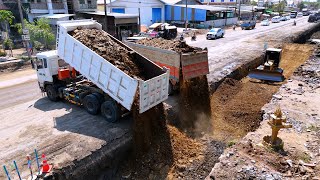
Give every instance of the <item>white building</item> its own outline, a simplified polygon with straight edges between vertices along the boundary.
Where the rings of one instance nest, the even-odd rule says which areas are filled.
[[[55,17],[54,19],[58,18],[53,15],[57,14],[67,14],[65,15],[59,15],[59,17],[58,19],[64,20],[69,17],[68,12],[67,0],[54,0],[56,1],[48,0],[33,0],[28,2],[27,0],[24,0],[23,3],[28,3],[29,5],[29,9],[27,10],[28,14],[28,18],[30,22],[34,22],[33,21],[35,18],[44,17],[51,19],[50,17]]]
[[[140,15],[141,25],[144,25],[149,26],[154,23],[159,22],[164,22],[164,17],[165,13],[164,11],[165,7],[165,3],[160,0],[117,0],[111,1],[111,3],[107,0],[107,12],[121,13],[130,14],[139,14],[139,8],[140,10]],[[98,3],[98,9],[99,11],[103,11],[104,7],[104,0],[98,0],[97,5]]]

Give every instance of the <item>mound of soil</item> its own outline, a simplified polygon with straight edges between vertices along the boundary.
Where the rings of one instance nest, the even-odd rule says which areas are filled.
[[[202,144],[188,137],[173,126],[168,125],[161,128],[153,129],[152,132],[154,139],[151,141],[153,142],[149,150],[145,153],[141,154],[134,159],[127,160],[120,169],[119,174],[128,179],[163,179],[167,178],[168,174],[173,174],[170,172],[180,171],[181,169],[185,170],[186,167],[194,160],[199,158],[203,153],[204,148]]]
[[[155,47],[167,50],[171,50],[176,52],[181,53],[195,52],[202,51],[202,49],[200,48],[190,46],[185,43],[185,42],[177,40],[168,40],[161,38],[155,38],[151,39],[144,39],[137,41],[137,43],[142,45]]]
[[[116,42],[111,38],[107,34],[107,33],[101,30],[95,29],[77,29],[70,33],[73,37],[98,54],[115,66],[130,76],[139,78],[144,79],[142,73],[142,72],[134,61],[133,57],[127,49]]]

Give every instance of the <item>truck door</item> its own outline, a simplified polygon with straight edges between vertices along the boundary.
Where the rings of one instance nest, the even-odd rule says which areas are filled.
[[[44,87],[44,82],[53,82],[53,81],[49,68],[48,63],[46,58],[37,58],[36,60],[36,64],[37,74],[38,80],[40,87]]]

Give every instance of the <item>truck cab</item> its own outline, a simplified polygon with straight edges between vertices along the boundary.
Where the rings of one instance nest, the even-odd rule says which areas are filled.
[[[42,52],[37,54],[36,56],[36,60],[34,62],[35,68],[37,72],[38,82],[40,88],[44,93],[47,84],[53,84],[56,77],[58,75],[59,65],[58,60],[59,62],[59,58],[56,51],[54,50],[52,51]]]

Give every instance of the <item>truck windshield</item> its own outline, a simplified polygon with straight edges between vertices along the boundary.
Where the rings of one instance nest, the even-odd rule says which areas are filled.
[[[36,61],[36,65],[37,69],[42,69],[43,67],[43,63],[42,59],[38,58],[37,57],[35,63]]]

